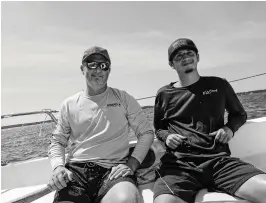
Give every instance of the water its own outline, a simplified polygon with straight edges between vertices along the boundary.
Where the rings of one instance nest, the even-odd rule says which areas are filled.
[[[14,162],[22,161],[35,158],[43,157],[47,157],[47,150],[50,142],[49,138],[53,129],[54,129],[55,125],[54,123],[45,123],[47,124],[39,125],[29,126],[13,128],[9,129],[5,129],[1,131],[1,165],[6,165],[7,163]],[[243,93],[239,93],[238,97],[243,105],[248,114],[248,119],[258,118],[266,116],[266,90],[261,90],[259,91],[255,91]],[[147,106],[142,108],[151,124],[153,121],[153,106]],[[134,138],[134,134],[132,130],[130,135],[133,140]],[[39,134],[41,129],[41,135]]]

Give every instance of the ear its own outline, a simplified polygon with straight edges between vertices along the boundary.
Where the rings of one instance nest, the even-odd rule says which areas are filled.
[[[174,64],[170,61],[168,62],[171,67],[174,68]]]
[[[111,71],[111,64],[110,64],[108,72],[110,73]]]
[[[197,52],[197,57],[198,63],[200,61],[200,57],[198,53]]]
[[[169,61],[169,64],[171,68],[175,70],[175,69],[174,65],[172,61]]]
[[[83,75],[84,73],[83,67],[84,68],[82,64],[80,67],[80,69],[82,73]]]

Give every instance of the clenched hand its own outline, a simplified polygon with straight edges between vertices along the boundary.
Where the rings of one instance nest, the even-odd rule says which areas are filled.
[[[63,166],[58,166],[53,172],[53,174],[50,180],[48,185],[50,190],[56,190],[58,191],[62,189],[67,186],[67,183],[73,179],[73,173],[67,169]]]
[[[182,144],[183,140],[187,139],[187,138],[181,135],[177,134],[172,134],[168,135],[168,136],[166,140],[166,144],[169,148],[174,149],[175,149]]]

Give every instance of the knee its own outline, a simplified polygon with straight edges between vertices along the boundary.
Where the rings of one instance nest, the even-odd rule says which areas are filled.
[[[143,203],[141,194],[140,193],[137,187],[131,183],[123,182],[121,182],[112,187],[103,198],[101,202],[102,203]]]
[[[161,202],[166,203],[186,203],[185,201],[176,196],[169,194],[163,194],[158,196],[154,199],[154,203],[163,203]]]
[[[137,203],[138,201],[138,200],[137,196],[131,195],[133,194],[128,195],[124,193],[125,194],[121,193],[119,194],[117,194],[115,198],[114,197],[116,203]]]
[[[130,191],[117,193],[114,198],[115,199],[115,203],[140,203],[142,202],[141,198],[142,199],[140,194],[138,190],[136,189]]]

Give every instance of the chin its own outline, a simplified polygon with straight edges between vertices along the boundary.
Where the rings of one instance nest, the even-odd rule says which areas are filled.
[[[92,80],[95,84],[99,84],[99,85],[104,83],[106,81],[102,78],[93,78],[93,80]]]
[[[105,85],[105,82],[101,81],[97,81],[96,83],[98,86],[102,86]]]
[[[188,74],[194,71],[194,69],[192,68],[188,68],[190,69],[187,69],[183,72],[187,74]]]

